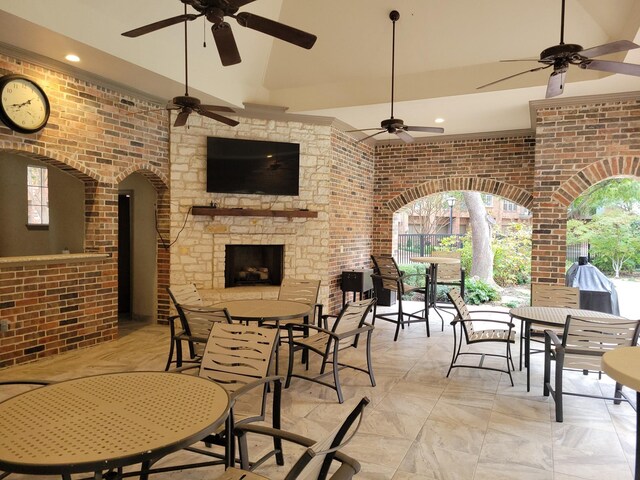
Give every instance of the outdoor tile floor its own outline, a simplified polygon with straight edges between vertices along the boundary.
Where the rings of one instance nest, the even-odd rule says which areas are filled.
[[[452,348],[452,333],[449,324],[441,333],[439,319],[431,322],[432,336],[427,338],[424,325],[415,324],[402,331],[397,342],[392,341],[394,324],[377,321],[373,345],[374,369],[378,386],[371,387],[365,374],[348,371],[342,371],[345,404],[339,405],[334,391],[296,378],[283,394],[283,428],[313,438],[320,438],[337,425],[362,395],[372,399],[360,430],[345,450],[362,463],[361,479],[435,479],[486,480],[507,479],[558,480],[601,479],[632,480],[635,448],[635,413],[628,404],[617,405],[601,400],[576,397],[565,398],[565,423],[554,422],[553,401],[542,396],[543,355],[534,355],[532,362],[532,392],[526,393],[524,372],[515,371],[513,388],[505,374],[471,369],[456,369],[447,380],[446,374]],[[56,380],[92,374],[130,370],[160,370],[164,368],[168,346],[168,328],[163,326],[124,324],[120,340],[115,342],[0,371],[0,379],[33,378]],[[613,382],[605,377],[599,381],[596,375],[575,374],[571,378],[573,390],[612,393]],[[222,467],[152,475],[158,479],[215,479]],[[286,466],[265,465],[259,473],[281,479],[300,451],[289,447],[286,451]],[[178,453],[164,459],[159,464],[185,460],[190,454]],[[251,440],[251,453],[256,455],[269,444]],[[17,392],[13,387],[1,387],[0,400]],[[348,356],[364,359],[363,351],[350,349]],[[281,349],[281,365],[285,365],[287,347]],[[26,476],[11,475],[17,480]],[[514,354],[517,367],[517,345]]]

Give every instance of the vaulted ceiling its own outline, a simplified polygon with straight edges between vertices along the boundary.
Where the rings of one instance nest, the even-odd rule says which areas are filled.
[[[240,8],[316,34],[319,39],[310,51],[243,27],[229,18],[242,60],[240,64],[222,67],[208,24],[203,18],[189,23],[189,83],[192,93],[208,103],[216,102],[240,108],[249,103],[288,108],[287,112],[335,117],[354,128],[376,127],[390,114],[392,9],[401,12],[396,27],[396,73],[394,114],[408,124],[434,126],[435,117],[444,118],[445,134],[462,134],[531,128],[528,102],[544,100],[549,70],[526,74],[477,91],[478,86],[540,65],[535,62],[499,62],[505,59],[537,58],[542,50],[560,42],[561,0],[402,0],[256,0]],[[0,43],[61,62],[70,51],[82,57],[75,67],[166,101],[184,93],[184,58],[183,23],[136,38],[122,37],[121,32],[183,13],[183,4],[178,0],[4,0],[0,5]],[[566,0],[565,42],[589,47],[624,39],[640,43],[640,0]],[[640,91],[640,77],[585,70],[573,66],[569,69],[564,95],[547,101],[564,101],[570,97]],[[640,49],[601,58],[640,64]],[[390,138],[386,134],[375,137],[380,140]]]

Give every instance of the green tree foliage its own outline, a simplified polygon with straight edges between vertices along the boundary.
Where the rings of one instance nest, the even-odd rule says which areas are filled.
[[[592,256],[600,263],[599,268],[614,273],[616,278],[624,268],[631,269],[640,263],[640,217],[633,213],[620,209],[609,209],[601,213],[595,214],[590,221],[571,220],[567,223],[568,241],[572,243],[586,242],[590,244]],[[608,265],[602,264],[607,261]]]
[[[531,229],[523,224],[515,223],[509,225],[495,234],[492,244],[494,255],[494,279],[498,285],[503,287],[520,284],[524,284],[530,282],[531,264]]]
[[[612,178],[599,183],[595,185],[585,192],[572,203],[569,208],[569,219],[589,218],[602,209],[609,208],[616,208],[628,212],[633,212],[635,207],[640,204],[640,182],[634,179],[628,178]]]

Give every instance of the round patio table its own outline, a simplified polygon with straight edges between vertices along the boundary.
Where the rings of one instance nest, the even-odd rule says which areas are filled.
[[[510,309],[509,313],[512,317],[524,321],[525,345],[525,362],[527,373],[527,391],[530,391],[530,370],[529,366],[530,356],[530,332],[531,324],[535,324],[553,327],[564,327],[567,316],[589,317],[596,318],[613,318],[623,320],[627,320],[626,318],[606,313],[596,311],[581,309],[573,309],[561,307],[525,306]]]
[[[444,326],[444,321],[438,310],[442,310],[447,313],[453,314],[452,312],[444,308],[439,308],[436,303],[437,291],[437,272],[439,264],[459,265],[462,261],[458,258],[452,257],[429,256],[415,257],[410,258],[410,261],[418,263],[429,263],[429,275],[431,283],[429,287],[429,293],[428,308],[433,308],[443,322]]]
[[[230,406],[229,396],[223,387],[207,379],[185,374],[161,372],[127,372],[84,377],[46,385],[9,398],[0,404],[0,471],[36,475],[59,475],[68,480],[73,473],[92,472],[99,478],[103,472],[115,469],[119,479],[122,466],[143,463],[140,478],[147,478],[146,471],[154,461],[170,453],[191,445],[212,432],[227,418]]]
[[[638,402],[640,402],[640,349],[635,345],[630,347],[621,347],[605,353],[602,357],[602,366],[603,370],[606,374],[617,382],[622,384],[636,391],[636,443],[635,466],[635,480],[640,480],[640,414],[637,410]]]

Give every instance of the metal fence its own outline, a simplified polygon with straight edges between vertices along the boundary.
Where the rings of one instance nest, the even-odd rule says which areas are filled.
[[[411,257],[426,256],[431,255],[435,248],[440,246],[442,240],[451,237],[456,237],[455,248],[462,248],[462,235],[456,234],[451,235],[447,234],[399,234],[397,252],[395,256],[397,263],[402,264],[409,264]],[[589,243],[581,243],[579,244],[567,245],[566,252],[566,256],[567,262],[572,263],[577,262],[580,256],[584,256],[591,260]]]
[[[434,249],[440,246],[442,240],[453,236],[456,240],[454,245],[457,249],[462,247],[462,239],[463,235],[455,234],[451,235],[447,234],[398,234],[398,240],[397,253],[395,257],[398,264],[409,264],[411,257],[426,256],[431,255]]]
[[[590,248],[589,244],[585,242],[585,243],[574,244],[572,245],[567,245],[566,252],[566,261],[569,263],[573,263],[578,262],[580,256],[587,257],[589,261],[591,257],[590,252]]]

